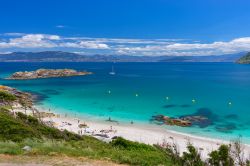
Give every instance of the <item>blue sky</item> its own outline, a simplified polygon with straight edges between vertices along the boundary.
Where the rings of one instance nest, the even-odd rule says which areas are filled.
[[[109,54],[153,55],[207,55],[233,53],[250,50],[250,0],[35,0],[2,0],[0,7],[0,52],[25,51],[60,50],[90,54],[98,53]]]

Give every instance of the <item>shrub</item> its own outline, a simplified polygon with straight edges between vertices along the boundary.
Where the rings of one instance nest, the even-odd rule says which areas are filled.
[[[183,155],[181,159],[182,161],[182,165],[189,166],[204,166],[205,164],[201,159],[200,155],[198,151],[196,149],[192,144],[188,143],[187,148],[188,152],[183,152]]]
[[[8,102],[6,103],[11,102],[16,100],[16,97],[14,95],[2,90],[0,90],[0,102],[4,103],[6,102]]]
[[[0,127],[1,125],[0,132],[0,139],[3,140],[20,141],[26,138],[33,137],[39,137],[33,130],[30,126],[27,125],[22,123],[21,121],[17,120],[10,115],[10,113],[5,110],[6,111],[2,110],[0,112]]]
[[[38,139],[47,138],[51,139],[68,140],[80,140],[83,138],[82,137],[76,134],[66,131],[61,131],[58,129],[51,127],[49,127],[43,124],[37,119],[31,116],[28,116],[20,112],[18,112],[16,118],[13,117],[9,111],[3,110],[1,108],[0,115],[0,139],[3,140],[9,140],[17,142],[19,142],[27,138],[34,138]]]
[[[209,155],[208,161],[210,165],[217,166],[234,166],[233,161],[232,156],[231,158],[229,151],[230,153],[230,149],[229,146],[225,145],[221,145],[218,150],[212,151]]]
[[[166,157],[170,157],[171,160],[174,164],[179,165],[181,164],[181,159],[179,149],[177,143],[174,142],[170,143],[171,142],[166,142],[166,140],[163,140],[163,144],[161,145],[155,145],[155,147],[156,147],[166,153],[165,154]]]
[[[148,151],[146,150],[154,150],[156,149],[152,146],[147,145],[142,143],[133,142],[125,139],[121,137],[118,137],[118,138],[112,141],[111,144],[112,146],[128,150],[135,150],[137,149],[144,150]]]
[[[246,163],[247,161],[244,161],[244,147],[241,142],[241,137],[239,137],[239,138],[231,142],[230,147],[230,153],[233,159],[234,159],[234,163],[237,165],[244,166],[242,165],[247,165],[247,163]]]

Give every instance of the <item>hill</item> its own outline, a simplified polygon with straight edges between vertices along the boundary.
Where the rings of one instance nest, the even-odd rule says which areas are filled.
[[[243,64],[250,64],[250,52],[248,52],[248,53],[236,61],[236,63]]]
[[[0,54],[0,62],[234,62],[241,57],[244,53],[231,54],[223,55],[199,56],[141,56],[119,55],[98,55],[100,54],[92,55],[85,55],[67,52],[57,51],[45,51],[43,52],[15,52],[7,54]]]

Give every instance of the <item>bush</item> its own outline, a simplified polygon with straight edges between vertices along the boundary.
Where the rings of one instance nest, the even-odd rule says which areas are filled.
[[[0,91],[0,102],[4,103],[7,102],[11,102],[16,100],[16,97],[13,95],[5,91],[1,90]]]
[[[35,118],[29,115],[26,115],[20,112],[17,112],[17,118],[26,123],[29,125],[35,126],[39,125],[39,123],[38,119]]]
[[[168,157],[170,157],[171,161],[175,164],[177,165],[181,165],[181,158],[179,150],[177,143],[173,142],[174,143],[166,142],[166,140],[163,140],[163,144],[161,145],[153,145],[157,148],[164,152],[165,152],[165,156]]]
[[[200,155],[198,151],[196,149],[192,144],[188,143],[187,148],[188,152],[183,152],[183,155],[181,159],[182,161],[182,165],[189,166],[204,166],[205,164],[201,159]]]
[[[0,139],[3,140],[10,140],[15,142],[19,142],[27,138],[33,138],[40,139],[45,138],[63,140],[80,140],[83,138],[82,137],[76,134],[66,131],[61,131],[58,129],[51,127],[49,127],[43,124],[37,119],[31,116],[28,116],[20,112],[18,112],[16,118],[14,118],[12,114],[8,111],[1,109],[0,112]]]
[[[152,146],[147,145],[142,143],[133,142],[125,139],[121,137],[118,137],[118,138],[112,141],[111,144],[112,146],[128,150],[135,150],[137,149],[144,150],[148,151],[146,150],[154,150],[156,149]]]
[[[231,157],[229,152],[230,150],[229,146],[225,145],[221,145],[218,150],[213,151],[209,154],[209,158],[208,161],[210,165],[217,166],[234,166],[233,161],[232,157]]]
[[[39,138],[39,135],[36,134],[31,127],[14,118],[13,118],[11,114],[5,110],[1,110],[0,113],[0,127],[1,125],[0,132],[0,139],[2,140],[21,141],[26,138],[32,137],[36,137]]]

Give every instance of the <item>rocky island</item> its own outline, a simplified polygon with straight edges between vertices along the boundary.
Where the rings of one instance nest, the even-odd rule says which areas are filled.
[[[9,77],[5,79],[17,80],[21,80],[36,79],[45,78],[62,77],[79,76],[92,74],[92,72],[82,71],[78,71],[71,69],[39,69],[35,71],[31,71],[17,72],[14,73]]]

